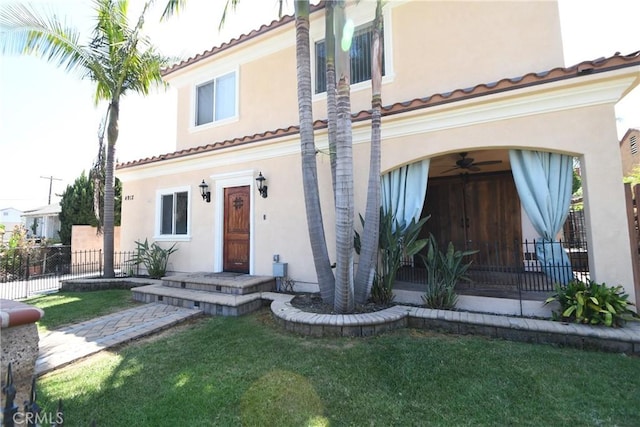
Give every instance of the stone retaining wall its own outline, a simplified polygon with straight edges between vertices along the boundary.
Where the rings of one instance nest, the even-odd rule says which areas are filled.
[[[587,349],[594,349],[640,355],[640,322],[630,322],[623,328],[613,328],[526,318],[447,310],[436,310],[419,307],[398,305],[373,313],[340,315],[309,313],[292,306],[290,301],[294,296],[271,293],[263,293],[263,298],[272,300],[271,310],[277,323],[286,330],[302,335],[318,337],[329,336],[369,336],[405,327],[465,335],[478,335],[513,341],[559,345]]]

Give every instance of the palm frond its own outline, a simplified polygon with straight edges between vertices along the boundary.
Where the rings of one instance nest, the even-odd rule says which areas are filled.
[[[219,32],[223,27],[225,23],[228,11],[230,5],[234,11],[234,13],[240,0],[226,0],[222,15],[220,21],[218,28]]]
[[[165,8],[161,17],[161,21],[164,21],[171,17],[172,15],[180,13],[181,10],[185,8],[186,4],[186,0],[169,0],[167,3]]]
[[[80,34],[77,29],[69,25],[64,21],[60,21],[56,15],[44,16],[31,6],[22,4],[9,4],[0,8],[0,25],[3,29],[3,35],[0,39],[0,45],[3,54],[14,54],[19,55],[28,54],[41,57],[54,64],[63,67],[68,71],[72,72],[80,70],[86,66],[91,57],[90,50],[79,42]]]

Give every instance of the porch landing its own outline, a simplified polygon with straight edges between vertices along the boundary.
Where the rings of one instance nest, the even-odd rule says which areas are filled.
[[[270,276],[255,276],[241,273],[225,272],[214,273],[208,272],[194,272],[164,277],[161,279],[163,286],[178,288],[185,288],[213,292],[218,292],[230,294],[242,295],[265,291],[270,291],[275,289],[275,279]]]
[[[254,276],[238,273],[223,273],[197,272],[196,273],[180,274],[162,278],[161,283],[132,288],[133,299],[140,302],[166,304],[185,308],[198,309],[208,315],[225,316],[240,316],[259,309],[263,306],[261,293],[275,290],[275,278],[268,276]]]

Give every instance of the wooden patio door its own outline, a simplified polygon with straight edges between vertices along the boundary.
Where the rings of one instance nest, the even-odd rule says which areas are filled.
[[[429,179],[427,193],[423,214],[431,214],[431,218],[427,221],[425,228],[435,236],[438,242],[447,243],[452,240],[458,249],[480,250],[474,257],[474,265],[509,266],[515,263],[514,241],[521,241],[521,215],[519,199],[511,173],[499,173],[475,174]]]
[[[223,271],[243,273],[249,274],[250,254],[250,186],[240,186],[238,187],[230,187],[224,189],[224,226]]]

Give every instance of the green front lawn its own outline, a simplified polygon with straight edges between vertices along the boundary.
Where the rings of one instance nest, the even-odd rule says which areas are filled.
[[[35,296],[23,301],[26,303],[35,306],[44,310],[45,314],[38,324],[38,329],[40,334],[67,324],[76,323],[110,313],[132,307],[138,304],[132,300],[131,290],[117,289],[106,290],[81,292],[61,292]]]
[[[107,352],[39,378],[39,403],[49,411],[54,410],[58,399],[63,399],[67,426],[87,426],[94,419],[99,426],[328,426],[421,426],[425,425],[544,426],[636,425],[640,419],[640,358],[622,355],[463,336],[448,336],[407,329],[371,338],[303,338],[284,332],[273,325],[268,309],[255,314],[238,318],[206,318],[178,328],[175,332],[127,346],[114,353]]]

